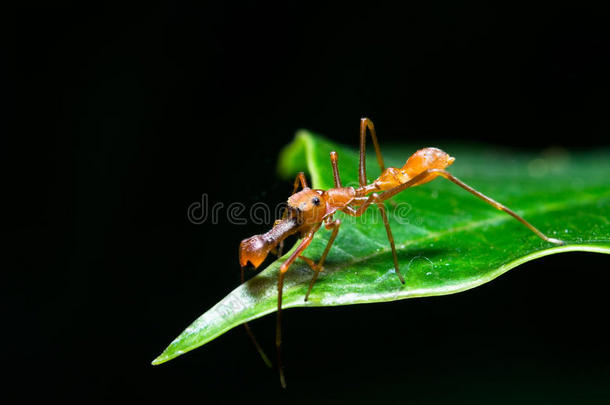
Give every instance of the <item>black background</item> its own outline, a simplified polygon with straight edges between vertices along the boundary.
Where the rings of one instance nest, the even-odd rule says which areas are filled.
[[[16,100],[6,112],[16,118],[17,129],[2,151],[8,203],[5,219],[9,255],[17,260],[5,268],[5,352],[15,359],[9,383],[23,397],[99,402],[174,400],[262,402],[281,400],[302,403],[349,401],[511,403],[520,402],[607,402],[610,397],[610,355],[607,316],[608,257],[591,254],[564,254],[530,262],[491,283],[462,294],[373,305],[286,311],[284,330],[288,392],[281,392],[275,371],[265,369],[240,327],[199,349],[159,367],[149,364],[182,329],[236,286],[239,278],[237,247],[240,240],[269,227],[221,223],[194,225],[185,220],[187,207],[206,193],[212,202],[276,203],[285,199],[292,186],[275,175],[276,156],[298,128],[307,128],[355,147],[360,117],[373,118],[382,144],[391,141],[434,145],[434,140],[475,141],[536,151],[555,145],[571,150],[609,146],[610,34],[608,15],[594,6],[454,4],[406,5],[402,9],[303,2],[290,4],[152,3],[140,6],[108,3],[85,7],[75,3],[21,7],[10,26],[17,72],[4,80]],[[271,315],[252,324],[268,353],[273,349],[274,319]]]

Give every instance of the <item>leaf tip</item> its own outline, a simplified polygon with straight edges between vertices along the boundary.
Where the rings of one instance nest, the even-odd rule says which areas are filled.
[[[183,353],[183,351],[172,352],[166,349],[166,350],[162,352],[159,356],[154,359],[150,364],[154,366],[159,365],[173,359]]]

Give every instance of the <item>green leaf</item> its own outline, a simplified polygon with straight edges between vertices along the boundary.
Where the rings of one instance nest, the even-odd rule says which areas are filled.
[[[510,216],[493,208],[455,185],[441,178],[427,184],[409,189],[394,197],[396,207],[387,204],[391,227],[395,238],[401,271],[406,281],[405,286],[400,283],[394,271],[391,252],[379,213],[375,206],[359,219],[337,213],[342,222],[340,232],[308,302],[304,298],[312,272],[303,261],[297,261],[291,267],[285,280],[283,308],[315,306],[329,306],[379,302],[460,292],[486,283],[522,263],[551,254],[573,251],[610,253],[610,152],[606,151],[573,154],[563,150],[550,150],[537,155],[462,146],[437,145],[456,158],[456,163],[449,168],[451,172],[473,187],[508,206],[549,236],[567,241],[565,246],[557,246],[544,242]],[[152,364],[160,364],[207,343],[235,326],[276,311],[278,269],[289,253],[233,291],[189,326]],[[305,131],[300,131],[293,142],[281,154],[278,167],[281,176],[292,179],[296,172],[303,170],[309,175],[315,188],[327,189],[333,186],[329,151],[338,151],[340,172],[344,185],[357,185],[358,154],[356,150],[338,145]],[[401,167],[416,147],[382,145],[387,166]],[[307,257],[319,258],[331,232],[321,229],[306,252]],[[370,182],[381,173],[372,152],[368,154],[367,172]]]

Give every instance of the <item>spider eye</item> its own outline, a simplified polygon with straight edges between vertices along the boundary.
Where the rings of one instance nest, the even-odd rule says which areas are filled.
[[[314,197],[312,200],[312,202],[314,205],[319,206],[320,204],[320,199],[318,197]]]

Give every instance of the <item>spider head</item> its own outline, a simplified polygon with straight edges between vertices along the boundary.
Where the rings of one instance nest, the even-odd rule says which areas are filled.
[[[314,190],[307,188],[299,192],[292,195],[288,200],[288,209],[291,215],[296,218],[300,224],[313,224],[322,222],[326,214],[327,209],[326,196],[322,190]]]

